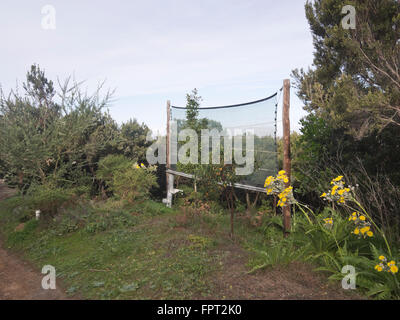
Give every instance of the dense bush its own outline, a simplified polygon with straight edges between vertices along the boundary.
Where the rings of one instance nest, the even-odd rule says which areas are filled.
[[[66,205],[71,205],[79,199],[82,190],[73,189],[59,188],[53,186],[47,185],[41,185],[39,186],[34,186],[29,189],[27,195],[25,195],[25,204],[34,210],[40,210],[43,216],[51,216],[55,215],[58,211],[61,206]]]
[[[19,195],[7,200],[7,203],[2,202],[5,207],[13,213],[15,220],[22,223],[30,220],[35,217],[35,211],[39,210],[40,212],[41,219],[48,221],[57,214],[60,210],[62,208],[72,207],[86,198],[87,198],[87,190],[84,188],[61,188],[50,185],[32,185],[25,195]]]
[[[147,168],[137,167],[136,165],[132,165],[131,167],[124,171],[119,171],[115,174],[113,184],[113,188],[115,195],[130,202],[140,199],[142,200],[148,197],[152,188],[157,186],[156,177],[154,174],[155,168]]]
[[[113,192],[113,194],[121,199],[133,202],[138,199],[142,200],[150,196],[150,189],[157,186],[157,178],[155,174],[156,167],[146,167],[143,163],[139,164],[123,156],[110,155],[100,160],[97,177],[105,181],[109,190]]]
[[[96,178],[106,183],[111,189],[113,183],[115,174],[119,171],[124,171],[134,164],[131,161],[126,157],[122,155],[109,155],[99,160],[98,169],[96,173]]]
[[[346,177],[346,181],[355,186],[358,200],[362,203],[379,223],[389,233],[394,237],[396,241],[400,240],[397,231],[400,225],[400,182],[397,167],[398,160],[396,151],[399,147],[398,135],[394,127],[389,127],[374,137],[370,136],[357,141],[351,136],[345,133],[343,129],[334,129],[323,119],[310,114],[306,119],[302,120],[302,135],[297,138],[293,147],[293,177],[296,195],[304,202],[316,209],[322,209],[323,203],[319,196],[329,184],[329,177],[342,174]]]
[[[23,86],[22,94],[17,90],[6,96],[0,91],[0,171],[9,185],[14,186],[25,192],[33,185],[41,185],[50,184],[57,188],[68,188],[84,187],[88,188],[92,196],[102,190],[95,179],[99,159],[110,154],[122,154],[136,161],[143,161],[147,145],[146,138],[149,131],[148,126],[138,124],[135,119],[119,126],[105,110],[111,96],[110,92],[101,97],[99,93],[100,89],[90,96],[82,91],[79,85],[68,80],[56,90],[51,80],[47,79],[43,71],[37,65],[33,65],[27,75],[27,79]]]

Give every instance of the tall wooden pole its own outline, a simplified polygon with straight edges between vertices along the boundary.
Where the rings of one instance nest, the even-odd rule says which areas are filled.
[[[283,151],[284,155],[283,164],[283,170],[285,170],[289,180],[286,187],[290,186],[291,182],[291,161],[290,138],[290,79],[285,79],[283,87],[283,113],[282,117],[283,121]],[[283,221],[285,236],[289,235],[291,228],[291,207],[292,206],[288,205],[283,208]]]
[[[167,121],[166,144],[166,168],[167,170],[171,168],[170,165],[171,165],[170,160],[170,128],[171,108],[171,104],[169,99],[167,102]],[[170,189],[169,182],[169,175],[170,174],[166,173],[166,181],[167,197],[168,200],[168,194]]]

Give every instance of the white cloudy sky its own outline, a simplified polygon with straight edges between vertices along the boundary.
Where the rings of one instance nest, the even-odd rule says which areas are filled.
[[[149,125],[155,131],[163,131],[166,123],[165,105],[168,98],[175,105],[184,105],[186,93],[195,87],[199,89],[204,106],[232,104],[260,99],[277,91],[282,85],[283,79],[289,77],[292,69],[311,66],[313,49],[311,36],[304,12],[304,0],[176,0],[140,1],[132,0],[70,1],[2,0],[0,4],[0,26],[2,42],[0,53],[0,83],[5,91],[24,81],[26,73],[31,64],[38,63],[54,81],[58,75],[62,79],[72,74],[78,80],[86,80],[85,85],[91,91],[99,81],[106,80],[106,87],[117,89],[110,110],[112,115],[119,123],[134,118]],[[56,8],[56,30],[44,30],[41,25],[43,16],[42,7],[49,4]],[[298,130],[298,120],[305,114],[292,89],[292,128]]]

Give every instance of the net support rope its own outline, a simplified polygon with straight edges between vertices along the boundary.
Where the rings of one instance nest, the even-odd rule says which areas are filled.
[[[282,93],[283,89],[283,87],[281,87],[281,88],[279,91],[279,96],[276,103],[275,108],[275,129],[274,133],[275,147],[275,151],[276,155],[277,155],[278,155],[277,135],[277,127],[278,119],[277,121],[278,111],[278,107]],[[278,169],[279,165],[278,157],[276,156],[276,167],[277,167]]]

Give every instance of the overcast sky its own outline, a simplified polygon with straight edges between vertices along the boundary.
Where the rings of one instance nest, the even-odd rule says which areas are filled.
[[[281,88],[283,79],[288,77],[294,68],[306,68],[312,64],[312,39],[305,16],[303,0],[220,0],[98,1],[38,1],[34,0],[18,1],[2,0],[0,4],[0,27],[2,31],[2,44],[0,52],[0,84],[6,92],[25,80],[25,75],[31,64],[37,63],[43,68],[50,79],[55,80],[57,76],[63,79],[72,74],[78,80],[85,80],[85,86],[92,91],[98,83],[106,79],[106,87],[116,89],[114,100],[110,108],[111,115],[120,123],[135,118],[149,125],[153,131],[165,131],[166,113],[166,100],[171,100],[174,105],[184,105],[186,93],[197,87],[203,99],[203,106],[234,104],[259,99],[270,95]],[[292,129],[299,130],[298,120],[306,114],[292,89]],[[55,9],[55,29],[47,30],[42,27],[43,14],[42,7],[51,4]]]

